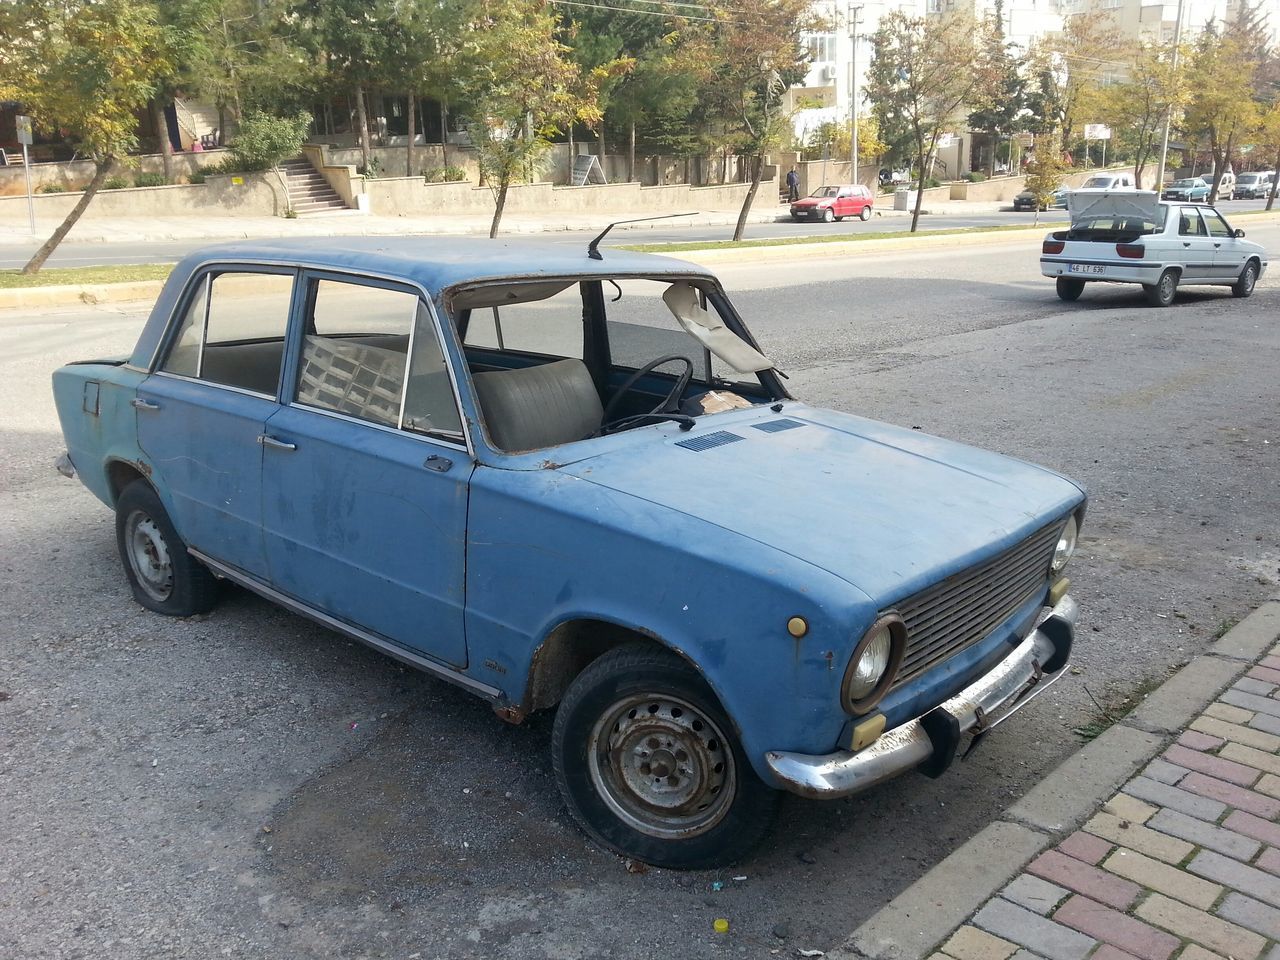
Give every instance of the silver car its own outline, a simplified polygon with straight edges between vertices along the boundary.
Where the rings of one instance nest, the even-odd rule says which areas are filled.
[[[1070,302],[1079,298],[1087,282],[1140,283],[1150,303],[1158,307],[1172,304],[1179,284],[1230,285],[1234,297],[1250,297],[1268,262],[1264,247],[1244,239],[1244,230],[1233,229],[1213,206],[1161,201],[1153,191],[1080,191],[1072,192],[1069,203],[1071,222],[1069,229],[1050,234],[1042,243],[1041,274],[1055,278],[1059,298]]]

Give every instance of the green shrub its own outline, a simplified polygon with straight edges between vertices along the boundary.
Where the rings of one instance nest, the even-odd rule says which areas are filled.
[[[462,182],[468,179],[465,169],[457,166],[448,165],[442,168],[443,178],[444,182]]]
[[[981,172],[975,171],[965,174],[964,179],[971,183],[979,183],[987,180],[986,175]]]
[[[49,183],[41,186],[37,188],[36,192],[42,194],[55,194],[67,192],[67,187],[61,184],[53,183]]]
[[[107,178],[103,183],[101,189],[106,190],[113,190],[117,189],[128,188],[132,185],[130,180],[126,177],[120,176],[113,176]]]
[[[218,169],[223,173],[262,171],[277,166],[281,161],[297,155],[306,139],[312,120],[310,113],[303,110],[291,117],[278,117],[258,111],[251,111],[244,116],[235,139],[230,146],[231,155],[228,159],[235,169]],[[229,166],[225,160],[218,168]]]
[[[424,168],[421,172],[425,183],[438,183],[444,181],[444,170],[440,167]]]
[[[926,188],[940,187],[942,184],[938,178],[934,177],[929,177],[926,181]]]
[[[195,170],[188,177],[188,182],[191,184],[202,184],[206,182],[207,173],[203,170]]]
[[[382,176],[382,164],[380,160],[377,156],[371,156],[367,168],[362,166],[357,168],[357,173],[362,176],[368,179],[376,179]]]
[[[167,186],[168,182],[164,175],[160,173],[139,173],[135,179],[135,185],[138,187],[148,187]]]

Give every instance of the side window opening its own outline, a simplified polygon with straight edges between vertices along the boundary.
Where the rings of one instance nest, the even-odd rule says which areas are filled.
[[[298,404],[342,414],[373,423],[462,439],[461,425],[451,380],[430,314],[416,292],[329,279],[313,279],[308,291],[296,396]]]
[[[209,273],[200,280],[164,362],[159,366],[162,371],[274,397],[277,391],[294,282],[293,275],[236,271]]]

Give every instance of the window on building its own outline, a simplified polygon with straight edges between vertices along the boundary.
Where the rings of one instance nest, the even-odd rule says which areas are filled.
[[[833,63],[836,59],[836,45],[837,39],[835,34],[810,34],[803,39],[807,49],[809,60],[814,63]]]

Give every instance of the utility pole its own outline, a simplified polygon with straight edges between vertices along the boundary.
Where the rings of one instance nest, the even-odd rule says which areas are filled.
[[[1156,192],[1162,192],[1165,172],[1172,113],[1172,102],[1167,106],[1155,187]],[[1171,67],[1173,80],[1176,85],[1179,61],[1180,47],[1180,35],[1183,17],[1184,0],[1178,0],[1174,34]]]
[[[850,98],[851,128],[851,160],[850,183],[858,184],[858,113],[857,34],[858,16],[862,8],[862,5],[850,5],[849,12],[851,50]]]

